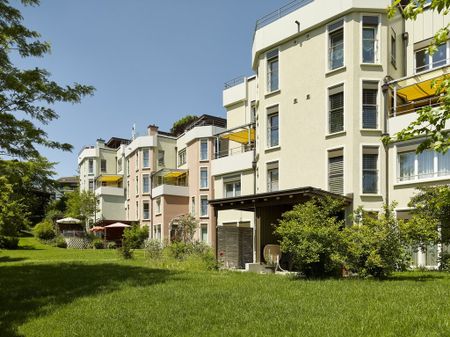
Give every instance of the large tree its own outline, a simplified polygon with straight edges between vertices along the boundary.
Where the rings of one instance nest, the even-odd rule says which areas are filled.
[[[440,96],[439,101],[441,104],[435,107],[425,107],[417,111],[418,117],[405,128],[396,134],[391,138],[386,138],[385,141],[393,140],[402,141],[423,137],[423,140],[417,149],[418,153],[430,148],[436,151],[445,153],[450,147],[450,132],[445,128],[446,124],[450,119],[450,80],[446,78],[441,82],[436,82],[433,84],[436,91],[436,95]],[[388,10],[390,17],[395,16],[398,7],[406,20],[415,20],[417,16],[422,14],[426,6],[430,6],[429,10],[436,12],[442,15],[447,15],[450,10],[450,1],[446,0],[394,0]],[[433,42],[428,49],[428,53],[433,54],[439,45],[446,42],[449,36],[449,25],[438,30],[434,36]]]
[[[36,145],[65,150],[72,150],[72,145],[49,139],[48,135],[39,125],[44,125],[58,118],[58,113],[52,108],[53,104],[59,102],[78,103],[83,96],[91,95],[95,89],[91,86],[81,85],[76,83],[71,86],[62,86],[51,80],[49,72],[44,69],[37,68],[31,69],[21,69],[14,65],[11,58],[13,53],[25,57],[41,57],[50,52],[50,44],[39,40],[40,36],[38,32],[29,29],[22,24],[23,18],[19,10],[11,5],[8,0],[0,0],[0,156],[4,155],[24,159],[31,159],[39,156]],[[21,0],[22,5],[39,5],[39,0]]]

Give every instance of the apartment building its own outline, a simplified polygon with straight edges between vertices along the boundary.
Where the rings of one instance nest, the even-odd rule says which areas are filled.
[[[450,182],[449,154],[441,155],[428,151],[418,156],[413,152],[418,143],[396,144],[386,148],[381,141],[382,134],[394,134],[408,124],[415,116],[414,112],[420,105],[437,103],[430,85],[432,79],[447,73],[448,45],[439,46],[438,53],[431,56],[424,52],[436,30],[448,24],[448,18],[427,12],[415,21],[405,21],[399,13],[394,19],[388,19],[386,13],[390,0],[365,1],[359,0],[300,0],[294,1],[257,21],[252,48],[252,70],[258,75],[236,79],[226,84],[223,94],[224,106],[227,111],[229,135],[243,130],[230,127],[239,125],[230,121],[241,119],[243,127],[248,121],[247,142],[239,154],[240,160],[218,158],[212,163],[214,179],[217,183],[215,197],[210,202],[218,216],[218,253],[230,263],[241,266],[247,262],[263,262],[263,248],[268,244],[278,243],[273,234],[273,226],[284,212],[295,204],[317,196],[329,195],[342,198],[347,204],[347,216],[360,206],[371,212],[380,212],[383,203],[398,200],[398,217],[408,217],[407,202],[419,185]],[[231,216],[230,210],[237,212],[252,212],[254,216],[253,237],[242,239],[234,234],[220,231],[228,223],[238,224],[241,216],[221,221],[221,213]],[[241,173],[240,195],[235,194],[236,185],[226,185],[227,177],[235,172]],[[245,251],[229,253],[231,245],[243,247],[251,246],[254,254],[252,260]],[[416,262],[421,265],[434,265],[435,261],[425,253],[417,256]],[[245,151],[245,147],[254,147],[253,151]],[[232,163],[241,167],[236,171]],[[230,136],[229,144],[235,144]]]
[[[214,215],[207,201],[213,198],[214,188],[211,177],[211,163],[215,155],[215,135],[225,129],[226,121],[222,118],[209,115],[202,115],[193,123],[186,128],[184,133],[176,138],[176,162],[161,169],[154,173],[152,177],[153,219],[153,237],[165,241],[173,240],[174,230],[177,225],[177,220],[181,215],[192,214],[199,223],[199,227],[194,236],[195,240],[206,242],[211,245],[215,245],[215,224]]]

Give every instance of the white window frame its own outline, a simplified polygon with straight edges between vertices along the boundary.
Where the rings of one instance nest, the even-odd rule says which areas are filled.
[[[276,92],[280,90],[280,61],[279,63],[280,58],[280,49],[276,48],[269,51],[265,54],[266,62],[266,93],[268,94]],[[272,74],[270,64],[274,63],[274,61],[278,63],[277,69],[278,83],[277,88],[272,89],[271,82],[272,78]],[[276,52],[274,51],[278,52],[276,56],[271,56],[269,57],[270,54]]]
[[[326,136],[335,136],[341,134],[345,134],[346,132],[346,112],[345,114],[346,108],[346,85],[345,81],[342,81],[330,86],[324,90],[326,90],[325,96],[326,96],[325,104],[325,108],[326,118],[325,117],[326,125],[325,124],[326,131]],[[343,98],[343,128],[341,131],[337,131],[332,133],[330,131],[330,90],[342,86]]]
[[[196,198],[195,196],[191,196],[190,201],[191,205],[190,210],[191,208],[191,215],[195,216],[196,214]]]
[[[147,148],[142,150],[142,168],[150,168],[150,150]],[[148,156],[147,161],[147,166],[146,164],[145,155],[147,155]]]
[[[203,162],[208,161],[209,155],[209,144],[208,139],[204,138],[201,138],[199,142],[199,161]],[[203,154],[202,149],[202,144],[205,144],[206,142],[206,155],[204,159],[202,155]]]
[[[143,220],[149,220],[150,218],[150,202],[146,200],[142,202],[142,208]],[[148,217],[145,216],[145,205],[149,206],[148,207]]]
[[[200,166],[199,169],[199,182],[200,190],[205,190],[209,189],[209,168],[206,166]],[[206,186],[202,186],[202,171],[206,171]]]
[[[380,35],[381,27],[381,19],[380,15],[378,15],[371,13],[366,13],[361,15],[360,20],[361,25],[360,32],[360,60],[361,64],[366,65],[380,65],[380,48],[381,38],[380,40],[381,33]],[[377,17],[378,19],[378,23],[376,26],[374,25],[369,26],[371,27],[375,27],[376,30],[375,34],[374,51],[374,62],[364,62],[363,55],[363,32],[365,27],[366,27],[363,23],[363,17],[366,17],[364,16],[373,17]]]
[[[382,116],[381,111],[381,98],[380,81],[379,79],[363,78],[360,82],[360,129],[364,131],[375,131],[380,132],[381,130],[382,121],[381,120]],[[368,85],[372,85],[376,84],[377,88],[376,106],[377,108],[377,126],[375,129],[371,128],[364,128],[363,121],[363,95],[364,87],[367,82]],[[344,119],[345,117],[345,112],[344,114]],[[345,96],[344,99],[345,101]]]
[[[390,36],[391,38],[389,42],[390,44],[390,58],[391,64],[395,67],[393,68],[397,68],[397,34],[393,28],[391,28],[391,34]]]
[[[199,198],[200,202],[199,203],[199,218],[208,218],[209,216],[208,198],[208,195],[202,194]],[[207,203],[206,210],[206,214],[202,213],[202,200],[205,200],[206,199]]]
[[[345,59],[346,61],[345,54],[345,22],[344,18],[341,18],[327,25],[326,44],[326,49],[325,47],[326,55],[325,59],[327,72],[332,72],[345,68]],[[332,68],[331,56],[331,42],[330,35],[341,29],[342,29],[343,39],[342,46],[343,44],[343,57],[342,66],[336,67],[337,68]],[[340,22],[341,20],[343,24],[339,26],[331,30],[330,31],[330,26],[332,26]]]
[[[345,187],[346,177],[345,171],[346,173],[346,163],[345,146],[341,145],[336,147],[326,149],[326,159],[325,164],[326,162],[325,172],[327,184],[327,190],[330,191],[329,176],[329,159],[335,157],[330,157],[330,153],[340,151],[342,152],[343,162],[343,175],[342,179],[343,183],[343,193],[344,195],[346,191]]]
[[[278,160],[272,160],[274,161],[266,162],[266,191],[269,192],[275,192],[280,190],[280,161]],[[275,170],[275,168],[270,168],[268,167],[273,165],[276,164],[276,168],[278,171],[278,176],[277,189],[272,189],[272,181],[269,182],[269,176],[270,178],[269,171]]]
[[[209,234],[208,223],[200,223],[199,229],[200,229],[199,241],[203,242],[207,244],[209,243]],[[206,241],[204,240],[203,239],[203,228],[206,228]]]
[[[433,59],[434,55],[431,55],[428,53],[426,51],[428,47],[421,48],[414,50],[413,62],[414,64],[414,74],[419,74],[424,73],[431,70],[436,69],[447,66],[450,64],[450,54],[449,56],[450,50],[450,41],[446,41],[445,43],[446,47],[446,59],[444,64],[442,65],[437,66],[433,67]],[[428,68],[423,70],[417,71],[417,62],[416,53],[420,51],[425,51],[427,56],[428,60]]]
[[[136,175],[135,180],[135,194],[138,195],[139,193],[139,177],[140,176]]]
[[[163,167],[165,166],[165,151],[163,150],[158,150],[158,166]],[[162,152],[162,159],[160,156]]]
[[[158,215],[162,213],[162,201],[161,197],[157,197],[156,199],[155,197],[155,206],[156,204],[155,211],[155,215]]]
[[[228,198],[237,197],[242,195],[242,188],[241,175],[237,176],[227,177],[223,178],[223,196],[224,198]],[[227,185],[229,185],[232,184],[233,186],[232,196],[227,196]],[[237,196],[236,191],[236,184],[239,183],[240,187],[239,193]]]
[[[279,106],[277,105],[273,105],[275,106],[268,107],[267,110],[277,107],[277,111],[275,112],[267,112],[267,117],[266,121],[267,127],[267,149],[270,149],[280,147],[280,117]],[[272,131],[273,133],[272,127],[270,121],[272,116],[277,116],[278,118],[278,130],[277,128],[278,133],[277,144],[272,144],[271,141]]]
[[[369,144],[363,143],[365,144],[361,144],[360,153],[360,171],[359,169],[360,175],[360,192],[362,196],[381,196],[381,181],[380,177],[381,173],[381,164],[380,145],[378,144]],[[364,175],[363,170],[363,156],[365,153],[365,149],[377,149],[377,192],[375,193],[364,193],[363,188],[363,179]]]
[[[187,160],[187,152],[186,148],[184,148],[178,151],[178,166],[182,166],[182,165],[186,164]],[[184,160],[181,160],[182,159]]]
[[[88,174],[90,175],[94,175],[95,173],[94,163],[94,159],[93,158],[89,158],[88,161]]]
[[[143,174],[142,177],[142,193],[145,194],[149,194],[151,189],[150,184],[150,175],[148,174]],[[145,178],[147,178],[148,182],[148,191],[145,191],[145,186],[144,181],[145,183]]]

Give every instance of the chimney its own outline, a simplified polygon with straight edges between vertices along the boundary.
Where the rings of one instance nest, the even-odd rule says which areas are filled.
[[[159,130],[158,126],[154,125],[150,125],[147,127],[148,133],[149,136],[153,136],[157,134],[158,132],[158,128]]]
[[[102,148],[105,147],[105,140],[100,138],[96,140],[96,145],[98,148]]]

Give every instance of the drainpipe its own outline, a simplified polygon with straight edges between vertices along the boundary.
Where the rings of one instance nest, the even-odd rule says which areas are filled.
[[[403,72],[402,76],[406,76],[407,72],[407,49],[409,38],[409,36],[408,32],[404,32],[402,35],[403,47]]]
[[[254,216],[254,220],[253,241],[253,263],[256,263],[256,259],[257,239],[257,218],[256,205],[254,205],[254,212],[253,210]],[[255,129],[255,138],[253,152],[253,158],[252,165],[254,178],[253,179],[253,186],[254,184],[253,193],[255,196],[256,192],[256,170],[257,166],[256,155],[256,127]]]
[[[382,86],[383,97],[384,103],[384,111],[383,132],[382,137],[386,137],[389,136],[388,125],[389,111],[389,89],[388,80],[386,77]],[[385,199],[385,203],[389,205],[390,201],[389,192],[389,144],[384,143],[385,157],[385,192],[386,196]]]

